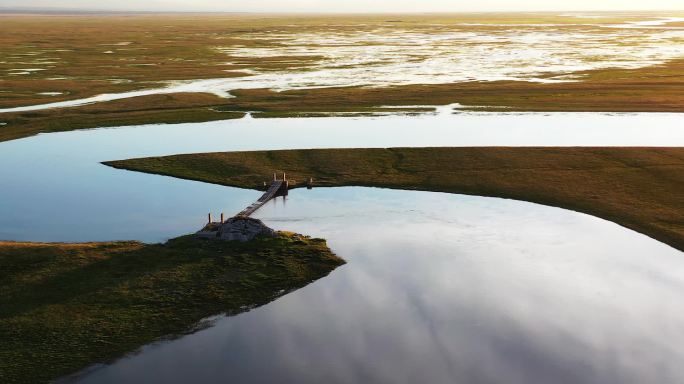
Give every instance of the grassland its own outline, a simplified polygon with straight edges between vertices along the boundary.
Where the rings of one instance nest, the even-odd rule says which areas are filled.
[[[304,89],[280,92],[269,90],[242,90],[234,92],[237,98],[227,100],[226,110],[249,110],[264,111],[256,117],[295,116],[307,112],[352,112],[377,111],[380,106],[443,105],[460,103],[466,106],[463,110],[497,111],[545,111],[630,112],[684,112],[684,59],[663,65],[638,69],[617,69],[583,72],[584,81],[563,83],[537,83],[518,81],[477,82],[425,85],[410,85],[378,88],[362,87]]]
[[[153,341],[186,333],[203,326],[199,321],[209,316],[223,313],[233,315],[267,303],[280,296],[326,275],[344,262],[332,253],[323,240],[281,232],[277,238],[262,238],[246,243],[208,241],[189,236],[180,237],[163,244],[146,244],[130,242],[72,244],[0,242],[0,382],[5,383],[43,383],[74,372],[93,363],[110,361]]]
[[[255,74],[281,76],[341,70],[345,67],[382,65],[396,54],[406,49],[390,38],[399,34],[419,34],[429,39],[431,33],[501,36],[522,25],[526,33],[544,34],[552,24],[571,35],[581,30],[583,19],[546,14],[456,14],[452,15],[289,16],[257,15],[113,15],[68,16],[0,15],[0,46],[11,47],[0,55],[0,109],[78,99],[101,94],[167,87],[171,83],[201,79],[246,79]],[[75,107],[27,112],[0,113],[0,142],[41,133],[108,126],[154,123],[196,122],[241,117],[240,111],[258,111],[257,117],[308,116],[329,113],[373,113],[386,106],[441,105],[460,103],[476,110],[509,111],[577,111],[684,112],[684,61],[680,58],[656,65],[633,69],[605,68],[588,71],[550,72],[536,76],[543,78],[568,76],[579,81],[559,83],[544,83],[525,81],[468,81],[422,84],[395,84],[384,86],[340,86],[282,90],[271,88],[230,90],[235,98],[225,98],[202,92],[146,96]],[[378,62],[355,64],[334,57],[337,53],[361,46],[378,55]],[[590,33],[600,49],[604,33],[606,46],[645,44],[637,36],[615,42],[612,29],[591,28]],[[431,57],[474,45],[466,41],[461,45],[442,47],[440,52],[418,51],[408,59],[422,64]],[[624,14],[617,16],[604,15],[600,23],[621,23],[649,16]],[[505,49],[505,43],[487,49]],[[595,61],[610,60],[598,55]]]
[[[294,70],[319,61],[320,57],[309,55],[254,57],[233,56],[220,50],[233,47],[258,48],[279,46],[279,38],[271,35],[303,33],[315,35],[333,29],[341,33],[367,32],[382,28],[441,29],[459,24],[480,24],[489,29],[501,24],[517,25],[550,23],[573,26],[579,19],[551,14],[485,14],[415,15],[352,15],[336,16],[314,15],[214,14],[44,15],[0,14],[0,46],[5,47],[0,55],[0,108],[82,98],[95,95],[158,87],[169,81],[244,76],[246,71]],[[606,23],[620,23],[645,16],[623,15],[601,19]],[[57,95],[40,95],[45,92],[61,92]],[[463,25],[459,29],[480,27]],[[25,74],[25,69],[40,69]]]
[[[6,126],[0,126],[0,142],[34,135],[40,133],[58,132],[99,127],[134,125],[154,123],[167,124],[220,120],[244,117],[244,113],[218,110],[222,100],[214,95],[175,93],[177,94],[154,95],[95,104],[76,108],[70,108],[0,115],[0,122],[7,122]]]
[[[248,21],[244,20],[241,27],[224,18],[153,15],[9,15],[0,16],[0,46],[12,48],[4,51],[0,63],[0,108],[21,105],[28,105],[86,97],[106,93],[113,93],[158,87],[166,81],[238,76],[242,74],[235,65],[226,64],[227,57],[214,49],[216,33],[236,28],[244,28]],[[20,74],[27,68],[42,69],[26,74]],[[40,95],[45,92],[59,92],[59,95]]]
[[[316,186],[365,186],[456,193],[517,199],[579,211],[609,220],[642,233],[684,251],[684,148],[493,148],[418,148],[299,150],[192,154],[116,161],[105,163],[114,167],[238,187],[259,189],[265,177],[275,171],[286,172],[296,187],[312,176]]]

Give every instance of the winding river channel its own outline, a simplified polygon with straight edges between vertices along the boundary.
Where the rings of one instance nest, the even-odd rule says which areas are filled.
[[[325,238],[332,249],[349,262],[329,276],[262,307],[234,317],[217,317],[211,327],[175,340],[150,345],[107,366],[95,366],[63,381],[82,383],[270,383],[274,382],[329,383],[673,383],[684,381],[684,305],[684,253],[603,219],[562,209],[511,200],[437,193],[347,187],[295,190],[258,211],[256,216],[272,227]],[[684,146],[682,114],[493,114],[465,113],[411,116],[287,119],[248,119],[192,124],[139,126],[48,134],[0,144],[0,239],[42,241],[140,240],[154,243],[199,229],[207,212],[234,214],[259,196],[260,192],[118,170],[101,165],[100,161],[191,152],[300,148],[425,146]]]

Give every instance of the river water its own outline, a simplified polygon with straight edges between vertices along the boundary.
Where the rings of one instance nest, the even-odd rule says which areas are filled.
[[[684,146],[684,132],[681,114],[676,114],[514,113],[442,113],[437,115],[340,118],[246,119],[190,124],[140,126],[46,134],[19,140],[0,143],[0,239],[46,241],[138,240],[156,242],[195,230],[202,225],[208,212],[235,214],[259,196],[261,192],[243,190],[112,169],[101,165],[101,161],[196,152],[300,148],[471,146]]]
[[[153,344],[108,366],[95,366],[69,381],[83,383],[226,383],[315,382],[350,383],[454,383],[674,383],[683,381],[684,308],[680,304],[684,291],[684,258],[682,252],[615,224],[580,213],[518,201],[436,193],[347,187],[296,190],[256,212],[270,226],[325,238],[334,251],[349,262],[329,276],[258,309],[231,318],[217,318],[214,327],[168,342]],[[421,146],[479,146],[502,145],[590,146],[613,145],[684,146],[680,114],[448,114],[436,116],[302,119],[250,119],[194,124],[145,126],[59,133],[0,143],[0,240],[75,241],[130,239],[161,241],[200,228],[207,212],[236,213],[261,193],[103,167],[99,161],[189,152],[293,148]]]

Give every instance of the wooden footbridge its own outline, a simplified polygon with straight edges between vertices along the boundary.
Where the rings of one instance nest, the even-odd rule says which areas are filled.
[[[235,216],[224,222],[224,213],[220,214],[220,222],[212,222],[211,212],[208,215],[208,223],[200,230],[195,235],[201,238],[227,240],[247,241],[251,240],[257,236],[273,236],[276,232],[263,224],[260,220],[249,218],[253,213],[264,205],[269,201],[279,196],[286,196],[288,193],[289,183],[284,172],[282,179],[278,179],[274,172],[273,179],[270,185],[262,196],[258,200],[251,204]],[[312,182],[311,178],[306,187],[311,188]],[[264,188],[267,184],[268,183],[264,183]]]
[[[289,183],[284,172],[281,179],[278,179],[276,173],[274,173],[272,182],[264,194],[257,200],[233,217],[238,218],[245,218],[250,216],[269,201],[279,196],[287,196],[289,187]],[[221,212],[220,221],[216,223],[212,222],[212,216],[210,212],[208,215],[208,221],[209,225],[222,225],[224,222],[224,214]],[[313,186],[313,179],[311,177],[306,184],[307,189],[311,189]],[[268,185],[264,182],[264,186]]]
[[[265,193],[256,201],[236,215],[236,217],[248,217],[265,204],[272,199],[279,196],[286,196],[288,192],[289,185],[284,172],[282,180],[277,179],[275,172],[273,178],[269,187]]]

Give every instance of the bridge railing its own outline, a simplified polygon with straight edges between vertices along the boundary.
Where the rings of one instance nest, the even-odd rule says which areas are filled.
[[[237,216],[249,216],[252,214],[270,200],[277,196],[278,192],[282,189],[284,185],[287,185],[285,180],[274,180],[271,184],[267,191],[255,202],[250,205],[240,212]]]

